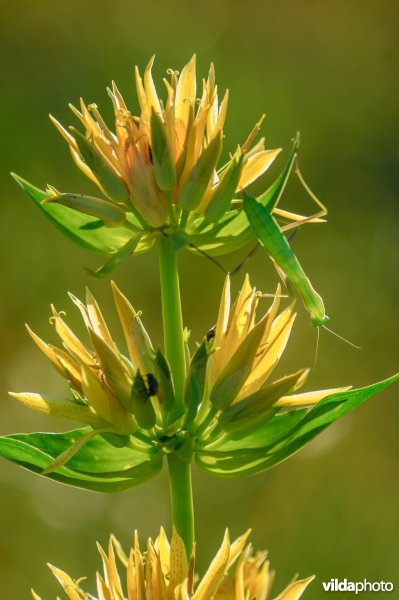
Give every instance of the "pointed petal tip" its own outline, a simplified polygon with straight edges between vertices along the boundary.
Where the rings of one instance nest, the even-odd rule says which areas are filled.
[[[145,72],[147,72],[151,70],[155,60],[155,52],[151,57],[145,69]]]
[[[50,203],[56,203],[57,201],[57,197],[55,196],[51,196],[49,197],[44,199],[40,201],[40,205],[44,205]]]

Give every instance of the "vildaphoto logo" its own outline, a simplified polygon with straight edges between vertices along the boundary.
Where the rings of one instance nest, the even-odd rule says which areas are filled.
[[[327,582],[322,582],[323,587],[325,592],[352,592],[356,594],[368,591],[371,592],[392,592],[394,589],[394,583],[382,581],[376,582],[370,582],[365,579],[362,581],[353,582],[346,579],[340,580],[334,578]]]

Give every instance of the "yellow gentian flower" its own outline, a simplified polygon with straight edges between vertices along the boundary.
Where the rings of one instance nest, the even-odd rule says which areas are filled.
[[[254,414],[268,406],[281,407],[310,406],[330,394],[345,390],[350,388],[337,388],[299,394],[293,394],[305,383],[310,369],[303,369],[269,383],[269,379],[278,363],[287,344],[296,316],[294,302],[280,313],[281,288],[278,286],[272,305],[260,319],[256,319],[256,311],[263,295],[251,286],[248,274],[235,301],[231,306],[230,287],[230,276],[226,278],[221,300],[216,326],[211,332],[213,351],[210,356],[207,375],[211,402],[217,408],[222,410],[232,405],[237,405],[234,411],[237,415],[237,407],[246,407],[245,413]]]
[[[29,408],[46,414],[84,423],[94,429],[83,436],[45,470],[47,474],[61,467],[88,441],[99,433],[107,432],[130,436],[140,429],[150,429],[155,425],[157,408],[155,399],[158,391],[153,373],[155,353],[140,317],[117,287],[113,285],[115,302],[128,347],[129,359],[122,354],[113,339],[98,305],[91,292],[87,290],[85,304],[72,295],[69,295],[80,311],[92,346],[86,346],[67,325],[61,312],[52,307],[52,323],[61,342],[60,346],[49,345],[27,327],[31,337],[61,375],[66,378],[71,390],[72,399],[54,398],[35,393],[9,393],[18,401]]]
[[[159,96],[152,77],[153,56],[149,62],[142,77],[137,66],[135,70],[136,90],[141,112],[137,116],[129,110],[115,82],[108,91],[113,104],[115,120],[114,131],[107,127],[95,103],[88,106],[81,100],[79,109],[69,106],[84,127],[84,135],[73,128],[66,129],[51,115],[52,121],[68,143],[74,160],[83,173],[93,181],[107,200],[98,200],[98,218],[105,218],[104,223],[116,226],[121,225],[119,213],[114,215],[109,205],[115,204],[120,210],[134,213],[144,227],[157,228],[168,222],[175,224],[183,212],[193,211],[208,217],[210,221],[216,220],[228,209],[235,194],[255,181],[272,163],[281,149],[266,150],[263,138],[254,144],[262,119],[221,169],[217,169],[221,148],[229,95],[227,90],[220,101],[213,64],[211,65],[207,79],[203,81],[201,94],[197,90],[196,61],[195,54],[180,72],[169,70],[169,79],[164,79],[166,97],[163,101]],[[72,194],[60,194],[53,190],[46,202],[55,201],[91,215],[96,211],[96,199]]]
[[[134,538],[134,545],[127,556],[114,536],[109,537],[108,552],[98,545],[103,565],[103,572],[96,575],[97,600],[171,600],[233,600],[249,598],[260,600],[270,600],[275,573],[270,568],[266,552],[254,553],[251,544],[247,544],[249,531],[231,543],[227,529],[220,548],[203,577],[197,581],[194,570],[195,556],[188,560],[183,542],[174,529],[170,544],[162,527],[159,535],[154,541],[149,537],[145,550],[141,550],[136,532]],[[85,578],[75,580],[58,568],[49,565],[51,570],[63,588],[69,600],[87,600],[94,599],[93,595],[86,593],[81,586]],[[314,577],[301,580],[294,579],[274,600],[299,600]],[[42,599],[32,590],[34,600]]]

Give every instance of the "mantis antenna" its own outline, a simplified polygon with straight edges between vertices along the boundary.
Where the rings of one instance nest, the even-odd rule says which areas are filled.
[[[353,348],[360,350],[362,348],[361,347],[353,343],[324,325],[321,327],[339,339],[343,341]]]

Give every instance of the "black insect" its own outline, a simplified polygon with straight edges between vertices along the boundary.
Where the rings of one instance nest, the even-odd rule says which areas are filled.
[[[148,149],[149,159],[151,163],[152,165],[153,163],[153,157],[152,150],[150,145],[148,145]]]
[[[148,373],[146,376],[147,380],[147,387],[149,396],[156,396],[158,392],[159,386],[157,379],[155,377],[152,373]]]
[[[215,339],[216,331],[216,324],[210,328],[206,334],[206,340],[209,342],[213,341],[214,337]]]

